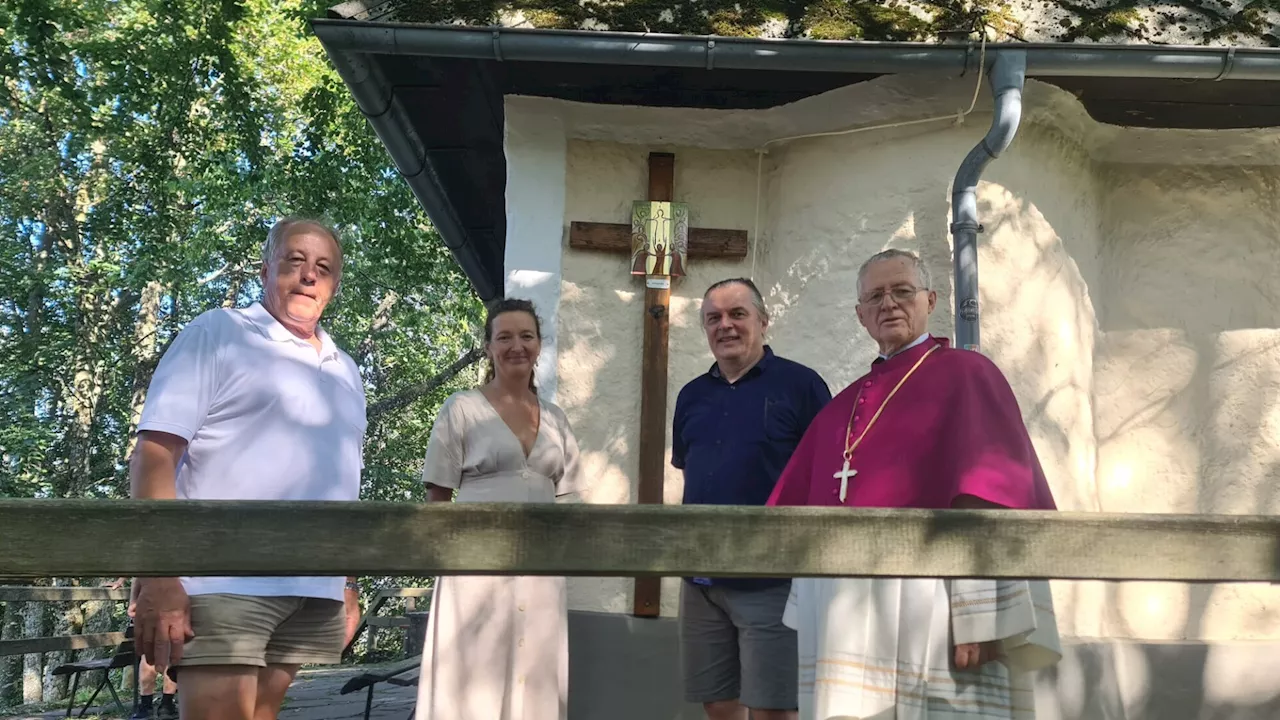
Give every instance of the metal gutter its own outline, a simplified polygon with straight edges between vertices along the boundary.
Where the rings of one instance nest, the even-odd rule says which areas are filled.
[[[322,41],[327,53],[359,107],[387,150],[396,166],[425,210],[453,256],[470,281],[482,302],[488,303],[502,296],[503,289],[493,284],[444,190],[432,162],[403,105],[394,94],[393,87],[366,53],[331,48]]]
[[[329,51],[464,58],[503,61],[565,62],[679,67],[886,74],[940,72],[961,75],[976,70],[980,50],[977,43],[932,44],[762,39],[587,31],[451,26],[313,19],[313,30]],[[1025,52],[1027,77],[1135,77],[1225,80],[1280,80],[1280,48],[1120,45],[1053,43],[996,43],[985,46],[991,64],[1004,52]]]

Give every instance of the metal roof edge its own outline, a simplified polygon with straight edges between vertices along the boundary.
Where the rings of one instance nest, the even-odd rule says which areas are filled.
[[[1024,53],[1027,77],[1116,77],[1206,80],[1280,80],[1280,48],[1035,43],[915,43],[773,39],[493,27],[447,26],[313,17],[309,24],[358,104],[483,302],[499,298],[505,290],[486,275],[484,264],[440,182],[423,145],[390,86],[369,56],[379,54],[466,58],[499,62],[520,61],[662,66],[691,68],[875,74],[946,73],[961,76],[977,70],[979,58],[985,56],[988,70],[1002,53]]]
[[[486,303],[500,297],[503,289],[495,286],[486,273],[477,249],[459,219],[458,213],[441,185],[431,159],[392,87],[366,53],[350,48],[334,47],[317,33],[322,45],[362,113],[381,141],[399,172],[421,204],[450,251],[482,301]]]

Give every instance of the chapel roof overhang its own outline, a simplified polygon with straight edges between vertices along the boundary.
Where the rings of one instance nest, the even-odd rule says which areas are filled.
[[[895,72],[976,75],[982,50],[976,43],[889,43],[723,38],[625,33],[438,26],[345,19],[336,7],[329,18],[312,20],[313,29],[356,100],[484,303],[502,297],[506,229],[504,133],[504,95],[525,95],[600,104],[717,109],[761,109],[774,107]],[[990,43],[984,48],[988,63],[1002,50],[1027,53],[1027,76],[1072,92],[1095,121],[1127,127],[1211,130],[1280,127],[1280,49],[1135,45]]]

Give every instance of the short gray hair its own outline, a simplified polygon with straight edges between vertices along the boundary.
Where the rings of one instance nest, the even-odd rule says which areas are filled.
[[[339,237],[335,229],[325,222],[316,218],[305,216],[288,216],[278,220],[270,229],[261,250],[261,259],[264,264],[268,264],[275,259],[284,241],[296,226],[309,226],[320,230],[331,237],[337,249],[338,259],[337,275],[340,279],[342,273],[343,251]]]
[[[762,318],[767,322],[770,318],[761,294],[759,290],[752,280],[748,278],[730,278],[719,281],[710,286],[704,293],[704,301],[709,294],[713,291],[727,286],[737,284],[746,287],[750,292],[752,299],[752,303]]]
[[[925,289],[933,289],[931,276],[928,268],[916,252],[892,248],[877,253],[865,261],[859,269],[857,279],[857,293],[861,297],[863,279],[869,267],[873,264],[878,262],[896,259],[904,259],[915,268],[921,286]]]

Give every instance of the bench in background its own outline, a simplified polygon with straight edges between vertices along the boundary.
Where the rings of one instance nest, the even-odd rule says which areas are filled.
[[[402,687],[417,686],[419,677],[418,672],[421,661],[421,656],[417,655],[378,672],[363,673],[348,680],[340,690],[340,695],[345,695],[367,688],[366,704],[364,714],[364,720],[369,720],[372,706],[375,688],[378,683],[383,682]],[[410,718],[414,715],[411,711]]]
[[[108,689],[116,705],[123,714],[127,715],[129,711],[120,698],[111,680],[110,671],[119,668],[134,667],[136,676],[137,657],[132,639],[122,642],[111,657],[86,661],[66,663],[58,666],[51,671],[52,676],[70,675],[72,679],[66,717],[70,717],[74,709],[76,695],[81,674],[102,670],[102,677],[94,691],[79,713],[79,717],[84,717],[104,687]]]

